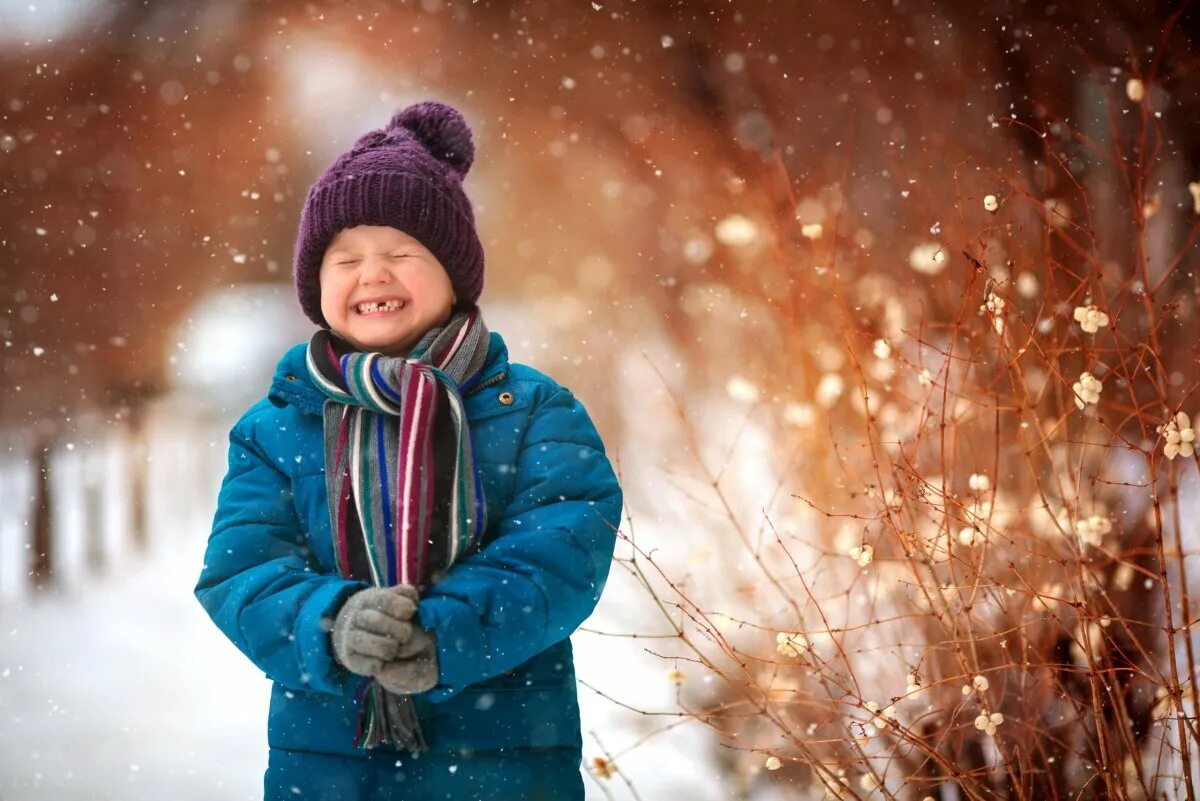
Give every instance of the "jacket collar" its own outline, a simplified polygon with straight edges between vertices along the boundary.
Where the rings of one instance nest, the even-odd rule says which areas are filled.
[[[303,341],[289,348],[278,362],[267,397],[280,406],[280,401],[294,405],[305,411],[315,414],[321,413],[326,397],[313,383],[308,373],[306,358],[309,341]],[[473,386],[477,386],[507,370],[509,366],[508,349],[502,337],[497,331],[490,331],[487,357],[480,377]]]

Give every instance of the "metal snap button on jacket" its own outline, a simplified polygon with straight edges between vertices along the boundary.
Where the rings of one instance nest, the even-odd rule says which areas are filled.
[[[499,393],[498,399],[501,404],[507,405],[511,405],[514,401],[514,397],[512,393],[507,391]]]

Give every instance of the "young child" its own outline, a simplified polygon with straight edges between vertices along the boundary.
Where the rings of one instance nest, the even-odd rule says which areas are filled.
[[[486,327],[477,301],[482,290],[484,257],[462,181],[475,158],[471,132],[459,111],[428,100],[399,110],[385,129],[368,132],[328,168],[306,195],[295,253],[294,275],[301,307],[319,328],[311,339],[289,349],[279,362],[268,395],[243,414],[230,433],[229,462],[195,595],[216,624],[272,682],[266,800],[583,799],[582,741],[570,635],[592,611],[606,583],[622,509],[622,493],[595,427],[572,392],[532,367],[510,362],[503,338]]]

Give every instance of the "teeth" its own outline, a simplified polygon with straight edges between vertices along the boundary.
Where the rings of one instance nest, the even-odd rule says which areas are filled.
[[[383,310],[392,311],[404,307],[403,301],[390,300],[383,303],[370,303],[360,304],[356,307],[359,314],[371,314]]]

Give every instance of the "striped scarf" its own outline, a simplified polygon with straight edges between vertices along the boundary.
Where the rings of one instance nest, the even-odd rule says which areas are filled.
[[[370,582],[374,586],[414,585],[420,592],[439,579],[455,561],[475,549],[487,523],[487,512],[461,393],[479,381],[487,354],[489,335],[478,307],[456,312],[444,326],[431,328],[404,357],[362,351],[330,330],[317,330],[307,349],[307,368],[315,386],[328,396],[323,408],[327,493],[337,568],[342,577]],[[384,743],[418,752],[427,749],[410,695],[390,693],[371,677],[365,677],[355,693],[360,715],[354,744],[365,749]]]

